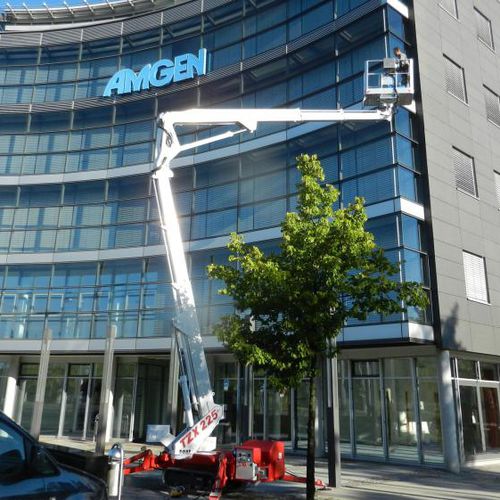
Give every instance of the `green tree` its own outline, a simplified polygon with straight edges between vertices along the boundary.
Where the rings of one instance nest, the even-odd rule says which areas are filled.
[[[332,186],[323,184],[324,174],[317,156],[300,155],[297,159],[301,178],[298,188],[298,204],[296,213],[287,213],[282,226],[282,239],[279,253],[265,255],[258,247],[245,244],[241,236],[233,233],[228,246],[230,253],[228,265],[210,265],[207,270],[210,278],[223,280],[226,287],[218,292],[233,297],[237,310],[245,312],[246,318],[236,314],[224,317],[215,328],[216,335],[242,363],[264,368],[272,384],[279,390],[298,387],[305,379],[309,380],[307,467],[307,499],[314,499],[314,488],[316,387],[314,380],[318,373],[320,359],[336,355],[331,341],[340,333],[348,318],[365,319],[370,312],[389,314],[403,311],[403,304],[425,307],[427,298],[419,283],[400,282],[395,278],[400,268],[388,260],[375,244],[373,235],[364,229],[367,218],[361,197],[345,208],[336,210],[332,207],[338,198],[338,191]]]

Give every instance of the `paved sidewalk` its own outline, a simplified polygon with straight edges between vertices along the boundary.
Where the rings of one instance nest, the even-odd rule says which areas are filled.
[[[343,500],[441,500],[481,500],[500,499],[500,464],[492,464],[465,470],[458,476],[440,469],[412,466],[392,465],[370,462],[356,462],[342,461],[342,487],[318,492],[318,500],[328,499]],[[125,477],[123,500],[146,500],[169,499],[168,492],[163,489],[160,472],[146,472]],[[249,486],[242,492],[225,494],[222,498],[245,499],[275,499],[292,500],[305,498],[305,485],[290,483],[278,482]],[[71,450],[94,451],[95,444],[88,441],[63,440],[42,436],[40,440]],[[286,455],[287,469],[300,476],[305,476],[305,456]],[[316,465],[316,477],[326,482],[328,478],[326,460],[318,459]],[[134,443],[123,443],[127,455],[131,455],[140,451],[142,445]],[[186,496],[182,499],[206,498],[207,497]],[[160,451],[161,447],[151,446],[154,452]]]
[[[318,492],[317,496],[318,500],[328,499],[343,500],[401,500],[405,499],[428,500],[448,499],[453,500],[481,500],[500,499],[500,465],[492,465],[463,471],[459,476],[439,469],[433,469],[414,466],[401,466],[364,462],[342,462],[342,487]],[[291,500],[305,498],[305,485],[277,482],[268,484],[253,485],[240,492],[224,494],[223,498],[234,499],[274,499]],[[168,492],[162,490],[161,473],[153,472],[128,476],[125,480],[123,500],[139,499],[144,500],[169,499]],[[305,457],[287,455],[287,468],[297,474],[305,476]],[[327,481],[327,466],[325,460],[318,459],[316,477]],[[202,496],[183,496],[184,499],[207,498]]]

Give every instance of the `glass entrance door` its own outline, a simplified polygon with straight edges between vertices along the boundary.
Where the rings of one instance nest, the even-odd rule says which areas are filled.
[[[492,451],[500,449],[500,413],[498,393],[498,389],[495,387],[483,387],[480,387],[482,418],[483,421],[482,425],[486,451]]]
[[[164,402],[164,394],[167,386],[168,360],[155,360],[147,361],[145,360],[140,362],[138,368],[137,391],[135,407],[134,424],[134,428],[133,435],[135,440],[145,440],[147,431],[148,424],[164,424],[166,416],[166,408]],[[179,411],[179,416],[183,413]]]
[[[68,378],[66,388],[66,401],[63,434],[67,436],[80,437],[84,437],[86,419],[86,415],[89,381],[89,376],[85,377],[74,377]]]
[[[96,422],[99,409],[101,386],[101,378],[102,364],[70,364],[68,368],[68,375],[66,381],[64,413],[63,431],[63,435],[84,439],[93,439],[96,428]]]
[[[479,407],[477,395],[477,389],[475,385],[460,385],[460,403],[462,422],[463,443],[465,456],[470,457],[482,452],[482,443]]]
[[[257,375],[254,379],[253,408],[253,435],[254,439],[275,439],[283,441],[291,441],[291,417],[290,392],[284,393],[280,393],[270,386],[266,377]]]
[[[459,386],[460,404],[462,427],[463,447],[465,458],[471,458],[480,453],[500,451],[500,415],[499,392],[497,384],[490,384],[486,382],[461,382]]]
[[[357,361],[353,362],[352,374],[352,390],[355,451],[358,456],[384,456],[384,439],[383,432],[381,382],[379,375],[380,365],[377,360],[371,360],[367,361]]]
[[[215,394],[214,400],[219,404],[224,405],[225,412],[223,421],[219,425],[217,429],[217,442],[222,444],[237,443],[238,430],[237,428],[238,422],[239,390],[238,367],[234,361],[227,362],[223,360],[215,359],[215,366],[214,390]]]

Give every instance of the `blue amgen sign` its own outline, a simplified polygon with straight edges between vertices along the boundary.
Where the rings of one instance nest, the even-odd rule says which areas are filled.
[[[184,54],[175,57],[173,61],[169,59],[161,59],[153,64],[149,64],[145,66],[137,73],[130,69],[124,69],[120,70],[113,75],[108,82],[104,91],[103,96],[110,96],[114,93],[118,95],[144,90],[153,87],[162,87],[168,85],[173,82],[178,82],[189,79],[194,78],[195,74],[200,76],[206,74],[207,53],[206,49],[200,49],[197,56],[193,54]]]

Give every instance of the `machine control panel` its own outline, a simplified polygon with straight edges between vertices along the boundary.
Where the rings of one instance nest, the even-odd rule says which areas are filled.
[[[244,448],[240,448],[236,447],[234,451],[236,462],[236,468],[235,479],[239,480],[248,481],[257,481],[257,466],[254,462],[253,451],[252,449]]]

